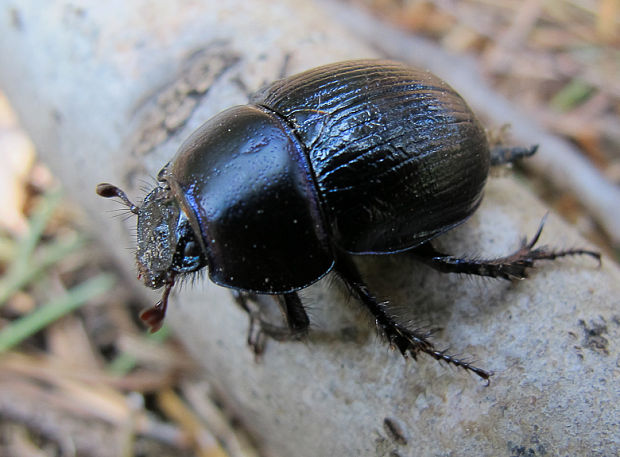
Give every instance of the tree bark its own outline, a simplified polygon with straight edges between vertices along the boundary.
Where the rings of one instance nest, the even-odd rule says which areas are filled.
[[[442,328],[432,337],[437,345],[476,359],[478,365],[496,372],[489,387],[465,372],[449,368],[421,355],[416,362],[405,361],[377,337],[369,318],[334,281],[322,280],[301,293],[314,325],[306,342],[270,343],[258,364],[246,346],[247,317],[233,302],[230,292],[205,280],[192,287],[175,290],[167,319],[231,408],[235,410],[267,456],[380,455],[422,456],[429,455],[612,455],[618,448],[619,317],[620,273],[614,262],[605,258],[601,269],[589,258],[574,258],[540,264],[528,280],[513,283],[475,279],[436,273],[402,255],[376,257],[360,257],[357,262],[375,293],[406,309],[412,321]],[[132,246],[133,220],[124,225],[109,215],[113,204],[94,195],[95,184],[106,180],[127,189],[134,199],[143,178],[156,175],[191,131],[221,109],[246,102],[249,94],[273,79],[331,61],[378,56],[312,3],[291,0],[194,2],[113,1],[76,6],[75,1],[32,1],[1,5],[3,37],[0,43],[0,82],[42,155],[72,196],[91,215],[94,229],[128,273],[133,274],[134,262],[126,248]],[[521,237],[533,234],[547,209],[519,183],[507,176],[490,180],[482,206],[468,222],[439,239],[439,247],[456,255],[503,256],[518,247]],[[540,243],[560,247],[589,246],[573,229],[551,215]],[[143,290],[144,295],[155,302],[158,294]]]

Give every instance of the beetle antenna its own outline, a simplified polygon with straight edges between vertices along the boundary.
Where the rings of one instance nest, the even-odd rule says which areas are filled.
[[[125,192],[116,186],[108,183],[99,183],[96,188],[96,193],[101,196],[107,198],[111,198],[116,197],[121,199],[123,203],[127,206],[132,213],[138,214],[139,210],[139,207],[130,201]]]

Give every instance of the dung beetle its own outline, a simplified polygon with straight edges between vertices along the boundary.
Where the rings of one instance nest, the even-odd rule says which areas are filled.
[[[140,315],[153,331],[161,327],[171,289],[178,277],[206,268],[212,282],[233,289],[235,296],[264,334],[281,339],[305,335],[310,321],[297,293],[332,270],[374,317],[379,330],[392,347],[415,358],[420,352],[471,371],[487,381],[492,373],[436,349],[425,331],[406,328],[370,291],[350,257],[363,254],[390,254],[406,251],[437,270],[508,279],[523,279],[534,261],[579,254],[600,258],[598,253],[581,249],[557,251],[534,247],[542,230],[512,254],[492,260],[458,258],[435,250],[430,240],[464,222],[479,206],[490,165],[509,162],[534,153],[535,148],[489,148],[485,131],[463,99],[449,85],[430,73],[392,61],[358,60],[325,65],[275,82],[253,96],[249,104],[224,110],[197,129],[181,146],[175,157],[159,172],[157,185],[138,208],[118,187],[103,182],[96,188],[99,196],[120,198],[137,217],[137,266],[147,287],[164,289],[161,301]],[[279,328],[257,318],[248,305],[259,294],[273,295],[280,305],[289,328]],[[259,338],[249,337],[249,342],[259,351]]]

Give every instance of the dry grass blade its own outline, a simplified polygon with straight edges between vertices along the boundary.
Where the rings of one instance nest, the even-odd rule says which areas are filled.
[[[231,457],[259,457],[258,453],[252,444],[248,436],[241,430],[234,428],[229,418],[225,415],[221,409],[214,404],[211,398],[211,392],[210,387],[207,382],[201,381],[195,382],[182,382],[181,387],[182,393],[202,420],[223,445]]]
[[[55,411],[69,421],[79,418],[89,421],[101,421],[125,432],[130,423],[132,433],[147,436],[174,446],[186,447],[188,443],[183,431],[155,420],[153,416],[147,413],[143,405],[135,407],[135,401],[131,401],[132,395],[124,395],[116,389],[112,380],[101,373],[90,370],[81,370],[66,363],[52,360],[45,356],[29,356],[10,352],[0,359],[0,385],[4,401],[0,398],[0,411],[11,416],[15,415],[15,406],[21,415],[31,419],[29,410],[23,410],[13,403],[18,400],[27,404],[33,402],[39,405],[39,410],[44,409]],[[37,415],[37,408],[30,413]],[[168,430],[161,434],[162,429]]]
[[[158,405],[166,415],[181,425],[182,429],[189,432],[195,447],[197,455],[201,457],[227,457],[228,455],[221,447],[216,439],[207,427],[203,424],[198,416],[170,389],[160,391],[157,395]]]

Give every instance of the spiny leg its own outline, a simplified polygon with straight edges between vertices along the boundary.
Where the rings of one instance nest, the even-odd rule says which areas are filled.
[[[510,255],[491,260],[458,258],[437,251],[430,243],[426,243],[411,250],[410,253],[417,259],[437,270],[442,272],[470,274],[511,280],[516,279],[523,279],[527,277],[527,269],[532,268],[536,260],[553,260],[560,257],[576,255],[588,255],[597,259],[600,265],[600,254],[593,251],[582,249],[559,250],[555,251],[545,247],[533,248],[539,239],[547,216],[545,216],[532,240],[523,239],[521,247]]]
[[[353,294],[375,317],[376,325],[388,340],[391,346],[397,348],[405,358],[409,353],[415,360],[419,352],[424,352],[437,360],[446,362],[473,372],[488,382],[493,373],[474,366],[467,362],[454,357],[436,349],[428,339],[428,333],[417,330],[411,330],[398,323],[389,313],[384,303],[380,302],[370,293],[357,268],[347,254],[340,254],[337,259],[334,270],[344,282]]]
[[[276,340],[281,341],[300,338],[306,335],[309,325],[309,318],[297,293],[293,292],[284,294],[271,296],[277,303],[286,321],[287,327],[275,325],[264,320],[262,316],[262,308],[264,305],[260,303],[259,297],[255,294],[238,291],[233,291],[233,296],[241,308],[248,313],[250,320],[250,326],[248,334],[248,344],[256,355],[260,355],[264,350],[266,336],[270,337]]]

